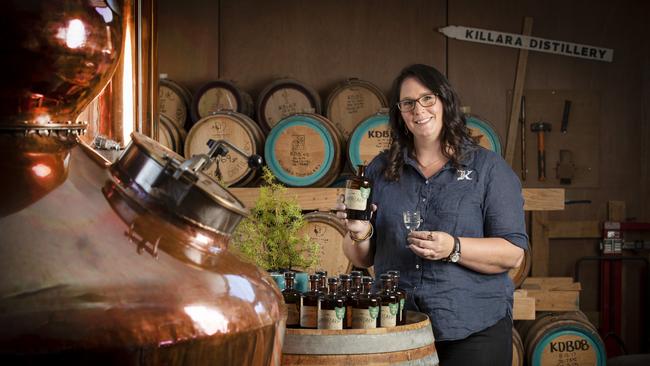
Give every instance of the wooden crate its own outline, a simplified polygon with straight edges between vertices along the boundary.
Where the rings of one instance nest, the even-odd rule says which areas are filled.
[[[580,310],[579,305],[579,298],[581,287],[579,282],[573,282],[573,278],[569,277],[528,277],[522,284],[521,289],[526,290],[528,296],[535,298],[535,307],[536,311],[575,311]]]

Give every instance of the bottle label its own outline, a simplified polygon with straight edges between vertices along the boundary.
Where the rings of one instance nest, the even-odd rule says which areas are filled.
[[[288,311],[287,322],[287,326],[298,325],[300,325],[301,320],[300,317],[300,309],[299,311],[300,304],[297,303],[293,304],[288,303],[287,305]]]
[[[304,328],[317,328],[317,322],[318,306],[306,306],[302,305],[302,298],[301,301],[300,322],[300,326]]]
[[[345,307],[337,307],[333,310],[326,310],[320,309],[318,312],[318,329],[343,329],[343,319],[345,312]]]
[[[397,318],[396,316],[397,312],[398,304],[390,304],[387,306],[381,306],[380,313],[380,327],[395,327]]]
[[[346,327],[348,328],[352,328],[352,312],[353,307],[350,305],[348,306],[346,306],[346,313],[347,317],[345,317],[346,323]]]
[[[399,313],[402,314],[403,314],[404,310],[405,303],[405,299],[400,299],[399,308]]]
[[[370,307],[367,309],[359,309],[355,308],[352,312],[352,329],[372,329],[377,327],[377,317],[379,314],[379,307]]]
[[[370,195],[371,188],[366,188],[354,189],[346,188],[345,193],[345,203],[347,208],[361,211],[366,210],[367,206],[367,201]]]

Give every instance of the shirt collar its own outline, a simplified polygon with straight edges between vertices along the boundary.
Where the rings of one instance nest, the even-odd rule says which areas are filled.
[[[477,147],[472,147],[465,151],[464,155],[459,162],[461,166],[465,167],[469,167],[474,161]],[[404,163],[410,165],[418,170],[418,163],[415,159],[410,156],[408,148],[404,146],[402,152],[404,159]],[[451,168],[451,164],[448,160],[441,170],[445,170],[446,169]]]

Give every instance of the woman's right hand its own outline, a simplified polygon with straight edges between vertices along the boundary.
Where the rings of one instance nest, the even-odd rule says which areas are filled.
[[[335,208],[337,218],[341,219],[341,221],[346,228],[347,231],[358,237],[368,232],[368,225],[370,225],[370,222],[366,220],[348,220],[346,213],[346,206],[344,203],[338,202]],[[372,212],[371,217],[374,216],[374,212],[377,210],[377,206],[374,204],[371,205]]]

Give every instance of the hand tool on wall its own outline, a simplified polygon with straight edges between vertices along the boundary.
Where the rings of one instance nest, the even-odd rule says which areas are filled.
[[[567,185],[571,184],[575,174],[575,165],[573,159],[572,153],[570,150],[562,149],[561,148],[560,153],[559,161],[557,163],[557,177],[562,185]]]
[[[563,134],[567,133],[567,129],[569,120],[569,116],[571,107],[571,101],[569,100],[565,100],[563,114],[561,124],[561,131]]]
[[[531,131],[537,133],[538,155],[538,181],[546,181],[546,162],[545,155],[544,132],[551,132],[551,125],[552,124],[540,121],[535,123],[531,124]]]
[[[521,96],[521,105],[519,123],[520,121],[521,157],[521,173],[522,181],[525,181],[527,172],[526,165],[526,140],[525,136],[526,132],[525,121],[526,117],[525,104],[525,96]]]

